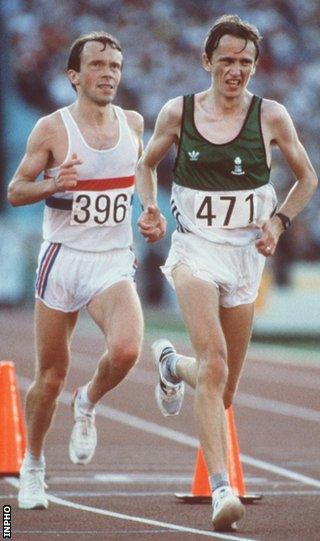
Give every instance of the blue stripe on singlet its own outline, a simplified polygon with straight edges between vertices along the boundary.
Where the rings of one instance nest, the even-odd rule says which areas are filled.
[[[45,201],[45,203],[48,207],[61,210],[71,210],[73,201],[72,199],[66,199],[49,196]]]

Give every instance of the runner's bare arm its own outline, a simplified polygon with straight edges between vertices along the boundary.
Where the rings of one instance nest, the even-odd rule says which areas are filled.
[[[182,115],[182,98],[176,98],[167,102],[160,112],[156,122],[155,130],[138,164],[136,180],[137,190],[139,196],[144,210],[139,219],[138,224],[141,234],[146,238],[148,242],[154,242],[161,239],[164,235],[166,230],[166,223],[165,218],[161,215],[157,205],[157,182],[156,167],[168,151],[173,144],[178,142]]]
[[[75,155],[61,166],[56,177],[35,182],[39,174],[47,168],[51,154],[53,132],[51,119],[45,117],[38,122],[30,135],[27,143],[26,152],[8,187],[8,200],[14,206],[25,205],[38,202],[59,191],[64,191],[75,186],[78,178],[75,166],[83,162]]]
[[[272,138],[272,142],[278,146],[289,165],[295,177],[296,181],[278,211],[288,216],[291,220],[297,216],[305,207],[308,203],[317,187],[318,181],[317,176],[313,168],[306,151],[299,139],[291,118],[285,108],[281,105],[275,102],[270,102],[267,120],[270,127]],[[274,216],[263,225],[262,230],[262,237],[256,242],[257,250],[265,255],[273,255],[280,236],[283,231],[282,223],[278,217]],[[270,251],[265,249],[270,246]]]
[[[274,140],[280,149],[287,161],[295,177],[296,181],[289,193],[286,199],[279,210],[288,216],[291,220],[303,210],[310,200],[317,187],[318,181],[316,173],[310,161],[306,151],[299,139],[291,118],[284,107],[280,106],[280,111],[276,118],[272,119],[272,124],[274,132]]]
[[[138,157],[140,158],[142,154],[143,150],[143,140],[144,124],[144,120],[142,116],[138,112],[131,110],[124,110],[130,129],[132,130],[133,136],[138,148]]]
[[[137,190],[143,207],[156,204],[157,192],[157,184],[156,167],[168,151],[173,144],[178,142],[182,113],[182,98],[177,98],[166,103],[160,112],[157,119],[154,132],[142,156],[139,161],[137,171]]]

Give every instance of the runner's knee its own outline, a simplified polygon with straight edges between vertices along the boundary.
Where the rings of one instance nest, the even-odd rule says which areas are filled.
[[[113,367],[119,370],[128,371],[132,368],[137,361],[140,353],[140,345],[131,341],[128,344],[125,340],[123,343],[114,345],[109,347],[109,353],[111,357],[111,360]]]
[[[201,359],[199,363],[198,376],[197,384],[215,388],[220,387],[225,387],[228,375],[228,368],[227,363],[226,354],[223,349],[211,352],[207,352]]]
[[[58,370],[50,368],[41,372],[40,376],[38,378],[39,383],[45,397],[51,399],[57,397],[60,393],[64,385],[65,380],[67,372],[63,370]]]

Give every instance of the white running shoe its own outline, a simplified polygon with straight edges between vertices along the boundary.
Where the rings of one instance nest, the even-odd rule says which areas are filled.
[[[179,414],[182,405],[185,389],[185,385],[183,381],[176,383],[172,383],[166,380],[163,373],[163,365],[169,356],[177,354],[171,342],[166,339],[159,339],[152,344],[152,349],[155,363],[159,371],[159,381],[155,389],[155,398],[160,410],[164,416],[170,416]]]
[[[18,496],[18,507],[21,509],[48,509],[48,500],[45,493],[45,489],[47,486],[44,481],[45,472],[44,468],[38,469],[32,469],[22,468],[20,472],[20,486]]]
[[[74,424],[71,435],[69,445],[69,459],[75,464],[88,464],[91,460],[94,454],[97,442],[97,433],[95,425],[95,413],[84,413],[80,410],[79,403],[79,388],[75,394],[71,405],[74,416]]]
[[[242,519],[245,513],[245,508],[237,496],[233,492],[232,488],[224,486],[214,491],[213,496],[213,512],[212,521],[215,531],[226,531],[236,529],[236,522]]]

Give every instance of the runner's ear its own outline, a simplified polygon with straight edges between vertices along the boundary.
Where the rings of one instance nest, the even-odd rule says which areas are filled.
[[[210,60],[208,58],[206,53],[204,51],[202,54],[202,65],[205,70],[209,72],[211,72],[211,68],[212,66]]]
[[[79,84],[79,72],[76,71],[72,69],[71,69],[67,71],[67,73],[68,77],[72,85],[78,86],[77,85]]]

